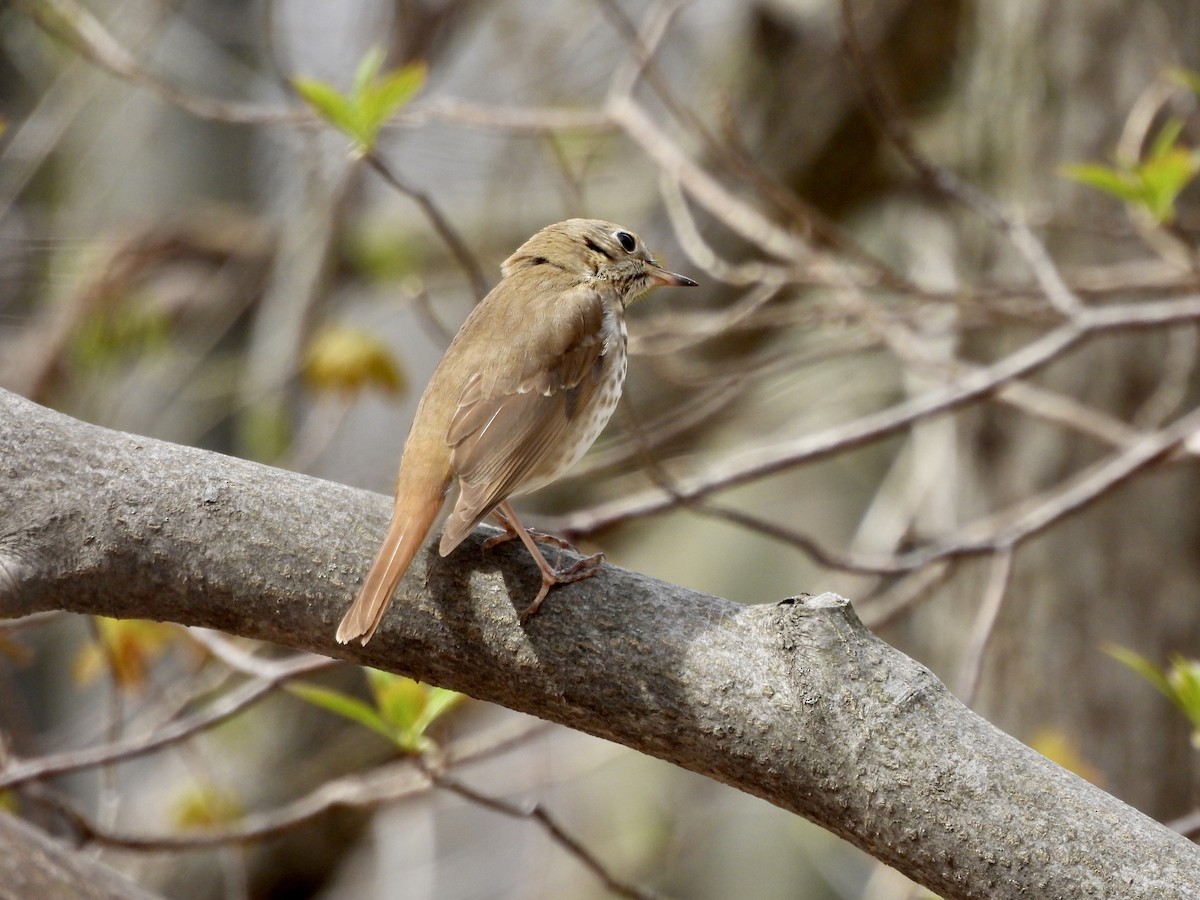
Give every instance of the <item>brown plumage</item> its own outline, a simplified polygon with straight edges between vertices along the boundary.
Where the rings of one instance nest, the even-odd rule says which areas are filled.
[[[552,585],[595,575],[602,557],[597,555],[559,573],[548,564],[508,504],[508,498],[535,490],[561,476],[587,451],[611,416],[619,400],[627,366],[624,306],[654,286],[691,286],[696,282],[658,267],[637,235],[617,225],[599,220],[573,219],[543,228],[502,264],[502,280],[469,315],[444,355],[420,401],[402,457],[393,514],[381,548],[358,595],[337,629],[337,641],[370,640],[396,587],[427,535],[453,479],[460,490],[438,547],[446,557],[489,513],[501,513],[508,533],[499,540],[517,537],[528,547],[542,574],[542,588],[521,619],[534,613]]]

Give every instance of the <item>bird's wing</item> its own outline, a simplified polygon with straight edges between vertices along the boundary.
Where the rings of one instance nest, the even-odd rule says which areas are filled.
[[[554,308],[523,317],[532,321],[512,322],[514,332],[496,336],[508,345],[468,378],[450,423],[447,440],[451,448],[451,467],[459,479],[460,495],[445,528],[439,551],[449,553],[495,506],[517,491],[533,476],[539,476],[539,466],[560,447],[560,442],[579,416],[585,413],[600,381],[605,350],[602,301],[594,288],[582,284],[554,298]]]

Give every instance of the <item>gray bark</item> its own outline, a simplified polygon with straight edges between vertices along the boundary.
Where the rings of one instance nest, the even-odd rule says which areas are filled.
[[[869,634],[843,599],[828,594],[748,608],[609,566],[600,577],[554,590],[543,611],[523,629],[516,618],[537,586],[537,571],[519,546],[480,554],[479,535],[445,561],[430,548],[420,554],[374,640],[366,647],[336,645],[333,631],[384,528],[387,498],[260,465],[87,425],[0,391],[0,617],[54,609],[200,625],[368,664],[457,690],[627,745],[766,799],[825,826],[947,898],[1069,897],[1180,898],[1200,896],[1200,848],[1047,760],[962,706],[926,668]],[[0,788],[33,776],[18,763],[0,773]]]

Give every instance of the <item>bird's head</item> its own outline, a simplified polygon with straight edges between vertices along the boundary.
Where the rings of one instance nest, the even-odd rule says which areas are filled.
[[[503,264],[502,270],[505,277],[526,267],[549,266],[580,278],[613,283],[625,303],[631,302],[651,289],[660,286],[696,286],[696,282],[688,277],[667,271],[656,262],[641,239],[633,232],[614,223],[595,219],[571,219],[545,227],[530,238]]]

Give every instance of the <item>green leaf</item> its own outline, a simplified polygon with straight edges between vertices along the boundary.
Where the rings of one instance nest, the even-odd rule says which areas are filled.
[[[1200,661],[1177,656],[1172,657],[1169,670],[1161,670],[1153,663],[1133,651],[1113,645],[1109,645],[1104,648],[1107,653],[1140,675],[1152,684],[1186,715],[1192,726],[1191,743],[1200,750]]]
[[[356,88],[353,98],[356,127],[355,135],[364,150],[369,151],[373,149],[380,131],[389,118],[407,103],[423,84],[425,76],[425,66],[418,61]]]
[[[1173,221],[1176,213],[1175,206],[1178,196],[1192,181],[1200,170],[1200,155],[1179,143],[1183,122],[1175,117],[1165,123],[1148,150],[1144,161],[1131,165],[1077,164],[1060,167],[1060,174],[1109,194],[1146,213],[1154,224],[1161,225]]]
[[[414,726],[422,735],[439,718],[466,699],[466,695],[459,692],[439,687],[431,687],[428,691],[425,705]]]
[[[1137,203],[1141,198],[1140,186],[1129,173],[1104,164],[1086,163],[1060,166],[1059,172],[1062,176],[1109,194],[1129,203]]]
[[[422,684],[411,679],[373,669],[367,669],[366,673],[382,718],[392,727],[397,743],[407,752],[422,752],[433,746],[433,741],[426,736],[426,732],[433,722],[463,700],[465,696],[454,691]]]
[[[239,797],[233,792],[211,784],[200,784],[185,789],[173,801],[173,816],[175,825],[179,828],[187,830],[201,830],[226,826],[241,819],[245,814],[245,809]]]
[[[386,58],[386,52],[382,46],[374,45],[365,54],[356,69],[353,83],[350,93],[351,97],[360,97],[376,79]]]
[[[1166,677],[1155,664],[1133,651],[1117,645],[1109,644],[1102,647],[1106,653],[1148,681],[1162,693],[1174,701],[1174,693]]]
[[[425,704],[425,690],[422,685],[411,679],[368,668],[366,674],[380,715],[396,732],[411,731]]]
[[[1138,170],[1142,188],[1143,204],[1156,224],[1171,222],[1175,216],[1175,201],[1184,188],[1192,181],[1198,170],[1198,161],[1196,155],[1181,147],[1174,147],[1147,161]]]
[[[301,682],[286,685],[288,691],[307,702],[365,726],[392,742],[396,742],[397,736],[376,710],[364,702],[339,691],[324,688]]]
[[[354,121],[349,100],[329,84],[312,78],[297,77],[292,79],[292,85],[304,100],[324,119],[342,131],[348,134]]]
[[[424,84],[427,72],[424,62],[414,62],[388,74],[378,81],[368,92],[372,95],[375,113],[381,124],[405,106]]]
[[[322,117],[352,138],[359,152],[372,152],[379,133],[386,121],[408,102],[424,83],[426,71],[424,64],[417,61],[391,73],[379,76],[386,56],[382,48],[377,46],[368,51],[358,65],[350,92],[344,95],[322,81],[300,77],[291,81],[298,92]]]
[[[434,742],[424,735],[430,724],[465,697],[455,692],[425,685],[408,678],[368,668],[366,673],[376,707],[341,692],[303,683],[288,684],[287,690],[310,703],[365,726],[379,734],[407,753],[422,753],[432,748]]]
[[[1174,693],[1176,702],[1192,724],[1192,745],[1200,750],[1200,661],[1192,660],[1177,656],[1171,659],[1171,668],[1166,677]]]

